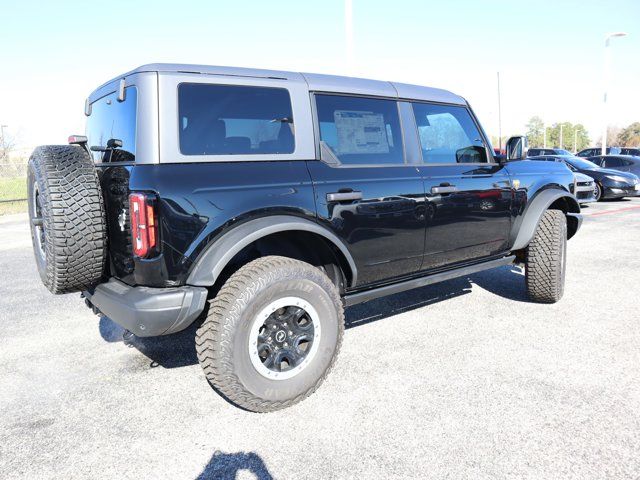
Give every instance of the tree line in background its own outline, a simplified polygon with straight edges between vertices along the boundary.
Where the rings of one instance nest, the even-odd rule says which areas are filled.
[[[640,122],[634,122],[625,128],[617,127],[609,127],[607,135],[607,143],[609,146],[632,147],[640,147]],[[601,146],[601,141],[598,141],[597,146]]]
[[[529,143],[529,147],[539,147],[562,148],[576,152],[591,146],[591,142],[587,131],[582,124],[573,124],[570,122],[565,122],[555,123],[550,126],[545,127],[544,123],[540,117],[534,116],[529,121],[526,126]],[[636,147],[640,146],[640,122],[635,122],[624,128],[618,127],[609,127],[607,137],[607,144],[610,146],[629,147]],[[595,145],[599,147],[602,143],[600,138]]]
[[[533,116],[526,125],[529,147],[536,147],[563,148],[574,152],[579,151],[590,146],[590,140],[586,128],[581,124],[573,124],[570,122],[565,122],[555,123],[546,127],[540,117]]]

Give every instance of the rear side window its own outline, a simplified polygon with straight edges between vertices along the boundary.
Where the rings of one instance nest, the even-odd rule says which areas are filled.
[[[527,155],[527,156],[531,157],[541,155],[541,150],[539,149],[532,148],[528,150]]]
[[[452,163],[487,163],[487,155],[482,138],[468,111],[463,107],[444,105],[417,103],[412,103],[415,116],[424,162],[441,164]]]
[[[282,154],[293,153],[295,144],[294,139],[294,127],[291,103],[288,90],[281,88],[182,83],[178,87],[179,133],[180,150],[183,155]]]
[[[376,165],[383,164],[404,164],[404,158],[397,102],[392,100],[332,95],[316,95],[316,106],[320,131],[320,140],[329,147],[342,164]]]
[[[86,134],[93,158],[95,162],[135,162],[136,139],[137,88],[133,86],[125,87],[125,97],[122,102],[118,100],[115,92],[99,99],[91,104],[91,113],[87,120],[86,129]]]
[[[610,168],[619,167],[623,166],[623,162],[621,159],[617,158],[607,158],[605,162],[605,168]]]

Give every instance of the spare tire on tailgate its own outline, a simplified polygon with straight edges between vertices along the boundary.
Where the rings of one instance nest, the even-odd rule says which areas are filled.
[[[42,146],[35,149],[29,160],[27,182],[29,214],[34,251],[39,274],[44,284],[51,292],[56,294],[87,290],[99,283],[103,273],[107,253],[106,244],[107,240],[105,214],[101,189],[96,169],[88,152],[79,145],[63,145],[59,146]]]

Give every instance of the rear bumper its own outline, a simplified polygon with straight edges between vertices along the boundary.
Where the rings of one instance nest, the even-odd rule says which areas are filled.
[[[206,288],[189,286],[168,288],[132,287],[112,278],[108,282],[98,285],[93,292],[83,292],[84,296],[103,314],[124,328],[141,337],[165,335],[177,332],[187,327],[197,318],[204,308],[208,292]]]

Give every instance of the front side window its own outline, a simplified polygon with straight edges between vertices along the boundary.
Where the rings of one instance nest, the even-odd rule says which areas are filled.
[[[320,139],[333,153],[342,164],[404,164],[404,157],[397,103],[393,100],[333,95],[316,95],[316,101],[318,120],[320,131]]]
[[[180,150],[183,155],[216,155],[289,154],[295,152],[294,127],[291,103],[288,90],[281,88],[183,83],[178,87],[179,137]]]
[[[481,136],[474,122],[466,108],[454,106],[419,103],[412,103],[413,109],[416,121],[424,162],[441,164],[452,163],[484,163],[488,161],[485,147]]]
[[[135,162],[136,139],[137,88],[133,86],[125,87],[125,96],[123,101],[119,101],[115,92],[99,99],[91,104],[91,113],[87,119],[86,134],[93,158],[95,162]]]
[[[607,158],[605,163],[605,167],[608,168],[612,168],[619,167],[623,166],[623,162],[621,159],[617,158]]]

